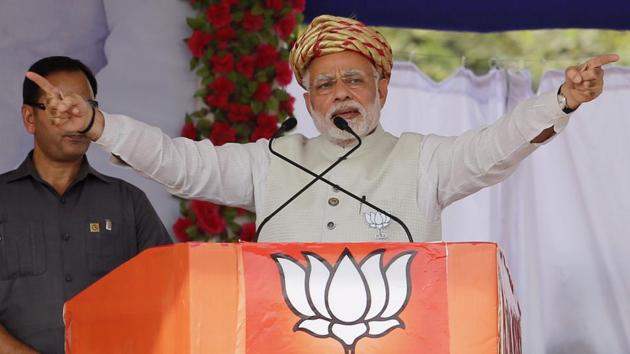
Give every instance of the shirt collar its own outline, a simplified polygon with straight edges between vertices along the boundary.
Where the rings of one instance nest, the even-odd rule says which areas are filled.
[[[29,176],[40,182],[44,182],[39,175],[35,167],[32,158],[33,152],[32,150],[17,169],[13,171],[13,175],[8,178],[8,182],[15,181]],[[101,174],[90,165],[86,156],[84,156],[81,165],[80,169],[75,179],[75,183],[84,179],[89,175],[93,176],[104,182],[109,183],[113,182],[112,178]]]
[[[320,135],[314,139],[320,152],[324,154],[327,158],[335,159],[346,153],[356,145],[356,141],[345,147],[333,143],[323,136]],[[353,157],[358,157],[364,154],[368,154],[375,148],[379,148],[383,139],[388,135],[379,124],[372,133],[362,138],[362,144],[360,148],[352,154]]]

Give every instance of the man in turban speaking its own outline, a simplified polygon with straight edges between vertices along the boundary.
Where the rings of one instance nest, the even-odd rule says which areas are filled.
[[[292,48],[289,61],[297,79],[306,90],[304,95],[307,107],[321,135],[311,139],[295,134],[276,139],[273,149],[319,174],[357,144],[354,136],[336,127],[332,118],[342,117],[362,140],[362,145],[326,175],[326,179],[398,217],[408,226],[415,242],[441,241],[441,210],[453,202],[504,179],[513,172],[519,162],[565,127],[571,112],[600,95],[603,88],[603,65],[617,61],[618,55],[604,55],[566,69],[564,82],[559,89],[528,100],[490,126],[452,137],[406,133],[398,138],[384,131],[379,124],[381,109],[386,101],[392,66],[392,51],[386,39],[376,30],[352,19],[322,15],[314,19]],[[80,132],[139,172],[163,184],[169,192],[185,198],[205,199],[215,203],[240,207],[256,211],[259,223],[314,178],[270,153],[267,140],[262,139],[254,143],[213,146],[209,140],[195,142],[185,138],[170,139],[158,129],[124,116],[104,113],[90,106],[80,97],[60,94],[59,90],[37,75],[27,73],[47,94],[47,105],[57,110],[56,124],[67,131]],[[381,213],[319,180],[274,217],[261,232],[259,242],[339,242],[408,241],[406,233]]]

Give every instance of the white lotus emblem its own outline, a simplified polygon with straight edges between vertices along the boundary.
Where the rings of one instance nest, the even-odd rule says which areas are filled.
[[[345,249],[334,267],[318,255],[310,252],[303,253],[307,261],[306,267],[291,257],[283,254],[273,254],[272,258],[276,261],[282,280],[282,289],[285,300],[291,311],[301,318],[294,327],[293,331],[303,331],[320,338],[332,337],[341,343],[344,348],[344,353],[355,354],[354,348],[358,340],[363,337],[381,337],[396,328],[404,328],[404,324],[399,316],[409,300],[411,289],[409,270],[412,258],[416,255],[416,251],[405,251],[395,256],[386,267],[382,266],[384,249],[374,250],[358,264],[348,249]]]
[[[371,228],[376,228],[378,231],[377,239],[384,239],[387,237],[383,234],[382,229],[390,225],[391,219],[390,217],[379,212],[366,212],[364,214],[366,221]]]

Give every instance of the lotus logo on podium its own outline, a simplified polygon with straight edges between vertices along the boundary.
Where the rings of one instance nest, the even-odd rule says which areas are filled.
[[[307,265],[303,265],[295,259],[287,255],[277,253],[272,255],[278,267],[282,280],[282,290],[286,304],[300,319],[293,328],[294,331],[303,331],[317,338],[334,338],[343,346],[345,354],[355,354],[355,347],[359,339],[364,337],[377,338],[382,337],[397,328],[405,329],[405,325],[399,317],[409,301],[411,286],[409,270],[416,251],[405,251],[394,256],[387,266],[383,266],[383,249],[374,250],[358,264],[350,251],[346,248],[333,266],[317,254],[310,252],[303,252]]]

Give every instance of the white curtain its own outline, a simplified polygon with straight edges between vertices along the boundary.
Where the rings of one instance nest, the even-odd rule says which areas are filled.
[[[514,174],[501,184],[483,190],[448,207],[443,214],[444,239],[450,241],[491,241],[499,243],[507,255],[523,314],[524,353],[567,354],[630,353],[630,256],[630,228],[624,224],[630,220],[630,159],[626,155],[630,148],[630,68],[611,67],[606,70],[606,91],[597,101],[582,106],[572,117],[569,125],[565,131],[525,160]],[[468,129],[491,123],[518,103],[533,95],[530,76],[525,72],[511,72],[495,69],[483,76],[477,76],[462,68],[445,81],[435,83],[411,63],[396,62],[382,119],[385,129],[397,135],[405,131],[456,135]],[[301,97],[303,90],[294,83],[289,90],[298,97],[298,132],[311,136],[316,134]],[[562,71],[545,72],[540,84],[540,92],[557,90],[563,79]]]
[[[595,102],[583,106],[573,116],[566,130],[523,162],[518,170],[504,182],[456,203],[445,210],[443,219],[445,239],[453,241],[475,240],[499,242],[507,255],[523,312],[524,352],[530,354],[630,354],[630,256],[629,228],[624,223],[630,221],[630,159],[625,155],[630,149],[626,136],[630,135],[630,68],[609,68],[607,72],[605,93]],[[171,136],[177,135],[185,112],[193,109],[192,95],[197,81],[187,69],[189,55],[182,40],[189,34],[183,19],[191,13],[185,1],[159,0],[43,0],[39,1],[7,0],[0,3],[0,77],[4,84],[0,88],[0,172],[17,167],[32,145],[32,138],[24,132],[19,115],[21,84],[24,70],[38,58],[47,55],[69,55],[83,60],[99,73],[97,77],[101,86],[99,97],[105,110],[130,114],[160,127]],[[453,135],[468,129],[491,123],[517,103],[532,95],[528,74],[494,70],[481,78],[462,68],[443,82],[435,83],[410,63],[396,63],[382,120],[385,129],[397,134],[404,131]],[[146,191],[168,228],[177,217],[177,203],[154,184],[129,171],[109,166],[104,153],[92,148],[90,157],[95,166],[103,172],[130,180]],[[297,98],[298,131],[310,136],[317,134],[304,107],[301,88],[293,82],[289,89]],[[556,90],[562,79],[562,72],[548,72],[541,81],[541,91]]]

